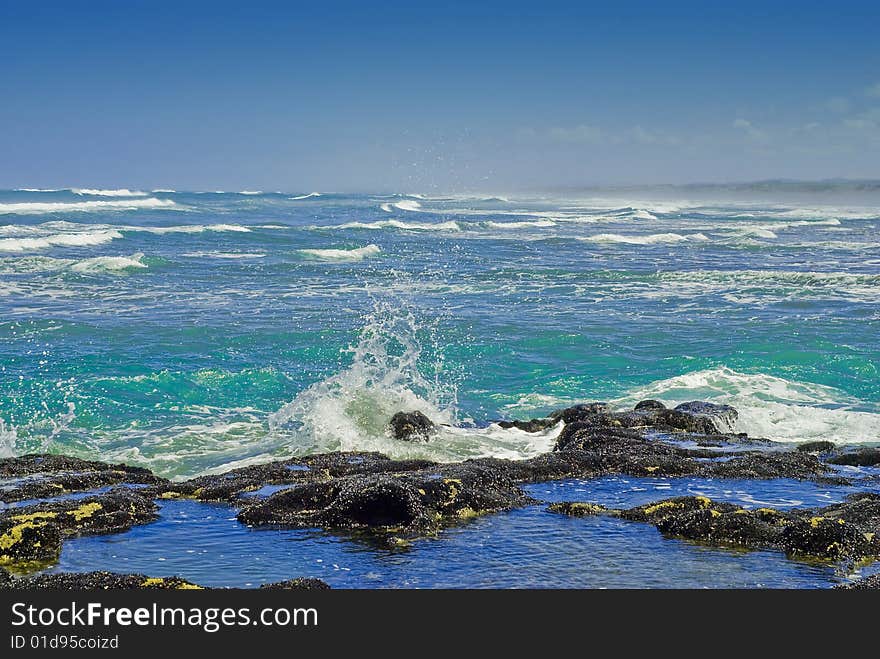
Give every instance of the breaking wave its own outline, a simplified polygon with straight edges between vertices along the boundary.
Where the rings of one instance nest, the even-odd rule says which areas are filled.
[[[358,261],[368,257],[378,255],[382,249],[373,243],[364,247],[351,249],[303,249],[297,250],[302,254],[316,259],[330,261]]]

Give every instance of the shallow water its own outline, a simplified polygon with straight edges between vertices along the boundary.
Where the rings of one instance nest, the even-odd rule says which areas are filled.
[[[606,517],[573,518],[546,511],[546,503],[497,515],[489,515],[444,531],[435,539],[416,540],[408,551],[380,549],[347,538],[315,530],[252,529],[237,522],[232,506],[181,500],[161,502],[161,520],[119,535],[81,538],[66,541],[57,571],[82,571],[105,569],[158,576],[174,574],[209,586],[248,587],[299,576],[317,576],[337,588],[612,588],[664,587],[669,588],[823,588],[876,571],[880,566],[842,567],[830,563],[793,561],[776,551],[749,551],[715,548],[663,538],[653,526]],[[760,481],[710,481],[688,478],[660,479],[609,477],[587,481],[573,480],[529,486],[529,494],[542,501],[586,500],[614,507],[634,506],[670,496],[701,494],[747,507],[770,506],[780,508],[827,505],[839,501],[854,488],[829,487],[787,479]]]

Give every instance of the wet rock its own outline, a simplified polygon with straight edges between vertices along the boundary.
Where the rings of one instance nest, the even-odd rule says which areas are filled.
[[[580,404],[551,413],[550,418],[557,420],[561,420],[568,424],[576,422],[589,422],[595,425],[608,425],[611,418],[611,410],[607,403],[601,402],[588,403]]]
[[[755,479],[783,478],[808,479],[823,476],[828,472],[828,468],[813,454],[785,451],[753,453],[736,456],[725,462],[707,463],[704,467],[704,475],[709,477]]]
[[[407,441],[421,440],[426,442],[436,431],[436,425],[425,415],[419,411],[413,411],[411,412],[399,412],[393,415],[389,423],[392,435],[396,439]]]
[[[9,588],[12,584],[13,578],[4,568],[0,567],[0,590]]]
[[[732,428],[738,417],[738,413],[736,409],[728,405],[722,405],[701,401],[693,401],[680,404],[675,407],[673,411],[681,414],[685,414],[700,420],[711,420],[713,428],[708,430],[701,430],[697,427],[697,431],[708,432],[723,432],[728,429]]]
[[[202,476],[185,482],[169,484],[159,496],[163,498],[189,497],[204,500],[234,501],[243,494],[257,490],[266,485],[295,485],[325,481],[347,475],[377,473],[396,473],[433,467],[435,463],[424,460],[393,460],[382,454],[374,452],[336,452],[309,456],[292,460],[279,461],[240,468],[217,475]]]
[[[880,574],[876,574],[865,578],[848,583],[835,586],[836,589],[880,589]]]
[[[843,503],[818,509],[797,509],[782,511],[768,508],[746,509],[733,504],[716,502],[704,497],[678,497],[611,513],[628,520],[652,523],[666,536],[722,545],[730,544],[752,548],[776,548],[792,555],[807,555],[830,559],[850,559],[873,558],[880,556],[880,495],[860,494],[851,497]]]
[[[639,402],[634,406],[634,411],[645,411],[649,410],[658,411],[667,410],[666,406],[662,402],[655,400],[651,399],[647,399]]]
[[[51,454],[31,454],[13,458],[0,459],[0,478],[6,481],[0,491],[0,501],[7,503],[55,497],[69,493],[80,492],[118,484],[157,485],[168,482],[154,475],[147,469],[120,464],[110,464]]]
[[[151,577],[141,574],[120,574],[104,571],[96,571],[84,573],[69,573],[41,574],[12,580],[7,587],[11,589],[89,590],[120,589],[130,590],[135,589],[172,589],[179,590],[202,589],[202,587],[178,577]]]
[[[377,474],[341,477],[327,482],[309,484],[274,494],[260,502],[245,508],[238,515],[239,521],[251,525],[274,525],[298,528],[317,527],[385,533],[423,534],[480,514],[505,510],[532,502],[502,470],[483,463],[464,462],[416,472],[403,472],[395,475]]]
[[[57,561],[60,554],[62,540],[59,528],[40,519],[27,516],[9,516],[0,520],[0,564],[5,564],[18,571],[28,569],[29,564],[47,564]]]
[[[874,466],[880,464],[880,449],[866,447],[858,450],[829,458],[827,462],[837,465],[862,466]]]
[[[105,494],[89,497],[44,503],[31,506],[10,509],[0,512],[0,562],[18,566],[25,563],[53,561],[57,559],[63,537],[79,535],[108,534],[127,530],[136,524],[146,523],[155,520],[157,507],[153,501],[126,488],[120,487]]]
[[[603,506],[597,504],[585,502],[559,502],[548,505],[548,511],[575,517],[581,517],[592,516],[600,514],[608,510]]]
[[[816,441],[810,441],[797,445],[796,450],[800,452],[813,453],[820,453],[834,450],[837,446],[833,442],[822,440],[818,440]]]
[[[526,421],[517,420],[509,421],[498,421],[497,425],[504,429],[515,428],[531,433],[540,432],[556,425],[561,419],[548,418],[534,419]]]
[[[278,582],[262,585],[260,589],[275,590],[330,590],[330,586],[322,580],[315,578],[296,578],[294,579]]]

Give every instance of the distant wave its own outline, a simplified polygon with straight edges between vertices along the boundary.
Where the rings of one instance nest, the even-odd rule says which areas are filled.
[[[77,188],[71,188],[71,192],[78,195],[110,197],[145,197],[149,195],[145,192],[141,191],[135,191],[127,189],[99,189]]]
[[[663,233],[644,235],[627,235],[604,233],[586,237],[579,237],[578,240],[599,243],[613,243],[638,245],[669,244],[692,241],[705,242],[710,240],[708,237],[701,233],[685,235],[674,233]]]
[[[152,193],[162,193],[173,194],[177,192],[176,190],[170,189],[156,189],[152,190]]]
[[[251,232],[251,229],[243,225],[227,224],[215,224],[211,225],[183,225],[163,227],[131,226],[122,226],[116,227],[121,231],[134,231],[151,233],[155,234],[184,233],[223,232],[241,232],[239,233]]]
[[[63,189],[53,189],[31,188],[16,188],[15,191],[20,192],[45,193],[52,193],[61,192]]]
[[[502,222],[496,222],[492,221],[486,222],[486,226],[499,229],[512,229],[532,227],[541,228],[556,226],[556,223],[550,220],[538,220],[534,221],[524,221]]]
[[[396,220],[381,220],[373,222],[352,222],[338,225],[324,226],[316,226],[312,228],[326,230],[349,229],[363,229],[378,230],[388,228],[394,228],[406,230],[441,231],[459,231],[460,227],[457,222],[451,221],[439,223],[423,223],[407,222]]]
[[[316,197],[323,196],[318,192],[313,192],[298,196],[290,197],[287,199],[292,200],[301,200]]]
[[[225,252],[192,252],[182,254],[183,257],[194,258],[205,258],[228,259],[248,259],[263,258],[267,255],[263,253]]]
[[[104,244],[116,239],[123,238],[122,234],[114,230],[102,230],[98,231],[59,233],[39,237],[11,238],[0,239],[0,252],[21,252],[44,249],[55,247],[73,247],[92,246]]]
[[[303,249],[297,250],[302,254],[322,260],[335,261],[358,261],[368,257],[377,255],[382,251],[376,244],[371,244],[364,247],[351,249]]]
[[[257,190],[242,190],[237,193],[241,195],[252,196],[260,195],[264,194],[263,191]]]
[[[172,200],[162,200],[154,198],[143,199],[67,202],[38,202],[0,203],[0,214],[40,214],[62,212],[90,212],[106,210],[125,210],[171,208],[177,206]]]
[[[401,210],[412,212],[417,212],[422,210],[421,205],[419,202],[412,200],[402,200],[393,204],[394,207]]]
[[[87,273],[118,272],[133,269],[145,269],[149,267],[140,260],[144,257],[144,253],[136,253],[129,257],[121,256],[104,256],[85,259],[77,262],[70,266],[71,270],[76,272]]]
[[[379,206],[382,211],[390,213],[393,212],[392,205],[389,203],[383,203]]]

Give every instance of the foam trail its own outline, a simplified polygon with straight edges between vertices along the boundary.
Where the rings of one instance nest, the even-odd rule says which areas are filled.
[[[556,226],[556,223],[550,220],[538,220],[534,221],[495,222],[493,221],[486,222],[486,226],[498,229],[508,229],[527,228],[531,227],[538,228],[543,228]]]
[[[352,249],[300,249],[299,252],[307,256],[321,260],[336,261],[360,261],[367,257],[378,255],[382,249],[373,243],[364,247]]]
[[[146,192],[140,191],[135,191],[128,189],[99,189],[77,188],[72,188],[71,191],[75,194],[85,196],[119,197],[144,197],[148,196]]]
[[[419,202],[412,200],[403,200],[393,204],[394,207],[400,210],[408,211],[413,212],[418,212],[422,210],[421,205]]]
[[[267,257],[265,253],[224,252],[223,252],[192,252],[182,254],[181,256],[189,258],[205,258],[228,259],[245,259],[262,258]]]
[[[318,197],[323,196],[318,192],[313,192],[298,196],[290,197],[287,199],[292,200],[302,200],[310,198]]]
[[[32,202],[0,203],[0,214],[40,214],[60,212],[90,212],[108,210],[128,210],[170,208],[177,206],[172,200],[162,200],[154,198],[144,199],[116,200],[96,200],[76,202]]]
[[[745,374],[726,367],[719,367],[690,373],[659,381],[634,390],[615,402],[627,408],[640,400],[651,398],[658,399],[670,405],[691,400],[705,400],[733,405],[740,413],[733,431],[778,441],[799,442],[814,440],[829,440],[840,444],[880,442],[880,410],[867,411],[874,406],[852,398],[833,388],[811,383],[792,381],[765,374]]]
[[[695,241],[696,242],[706,242],[710,240],[708,237],[701,233],[691,234],[686,235],[675,233],[664,233],[645,235],[624,235],[618,234],[604,233],[586,237],[578,237],[577,240],[598,243],[639,245],[670,244]]]
[[[405,230],[430,231],[457,231],[461,230],[460,226],[454,221],[450,221],[438,223],[426,223],[406,222],[398,220],[380,220],[373,222],[352,222],[338,225],[320,226],[312,227],[316,229],[326,230],[347,229],[360,229],[379,230],[389,228],[393,228]]]

